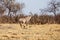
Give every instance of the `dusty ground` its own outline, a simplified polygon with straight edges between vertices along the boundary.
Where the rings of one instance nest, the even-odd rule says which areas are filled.
[[[60,40],[60,24],[50,24],[48,25],[49,24],[41,25],[29,25],[24,28],[23,26],[23,28],[18,24],[0,24],[0,40]]]

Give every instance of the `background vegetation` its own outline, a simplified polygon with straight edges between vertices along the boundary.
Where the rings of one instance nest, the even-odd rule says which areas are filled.
[[[29,15],[21,14],[22,12],[23,7],[24,9],[25,4],[23,3],[19,4],[21,3],[16,3],[15,0],[0,0],[0,23],[19,23],[19,19],[22,18],[26,17],[27,16]],[[40,10],[42,14],[40,15],[31,13],[33,14],[31,20],[28,22],[31,24],[54,24],[55,23],[60,24],[60,12],[59,14],[60,10],[60,1],[52,0],[51,0],[48,5],[48,7],[44,9],[40,9]],[[53,13],[55,15],[46,15],[49,13]],[[8,14],[5,13],[6,10],[8,10]],[[59,11],[59,12],[58,13],[58,11]],[[45,13],[47,14],[44,14]]]

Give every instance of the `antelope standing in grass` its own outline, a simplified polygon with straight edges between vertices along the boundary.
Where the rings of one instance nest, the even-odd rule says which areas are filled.
[[[30,16],[24,17],[26,18],[21,18],[19,19],[20,25],[21,27],[22,25],[22,23],[27,25],[30,20],[32,16],[28,15]]]

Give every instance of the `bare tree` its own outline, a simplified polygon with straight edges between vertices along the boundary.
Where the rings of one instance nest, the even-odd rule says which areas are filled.
[[[46,11],[51,12],[56,16],[57,11],[59,11],[60,3],[60,1],[55,0],[51,0],[48,5],[48,7]]]
[[[21,11],[24,7],[24,3],[17,3],[16,0],[0,0],[0,15],[4,14],[5,11],[8,10],[7,13],[8,13],[7,18],[8,16],[7,20],[12,21],[10,20],[14,17],[11,16],[15,16],[14,15],[16,16],[14,18],[18,17],[15,15],[17,14],[19,13],[17,13],[18,11],[21,12]],[[6,13],[5,12],[5,14],[6,14]]]
[[[50,0],[50,2],[48,4],[47,8],[41,10],[45,13],[46,11],[46,13],[50,12],[48,13],[53,13],[54,15],[53,19],[54,17],[54,22],[55,24],[57,19],[56,18],[57,13],[60,11],[60,0]]]
[[[13,12],[16,16],[16,12],[22,10],[23,8],[23,6],[24,4],[17,3],[15,0],[0,0],[0,2],[2,2],[4,6],[4,7],[9,9],[9,11],[8,15],[10,16],[10,12]]]

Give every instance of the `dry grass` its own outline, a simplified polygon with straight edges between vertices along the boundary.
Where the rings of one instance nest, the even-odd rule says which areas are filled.
[[[60,25],[58,24],[51,24],[39,25],[30,25],[26,26],[26,29],[22,28],[21,27],[19,24],[0,24],[0,40],[60,40]]]

